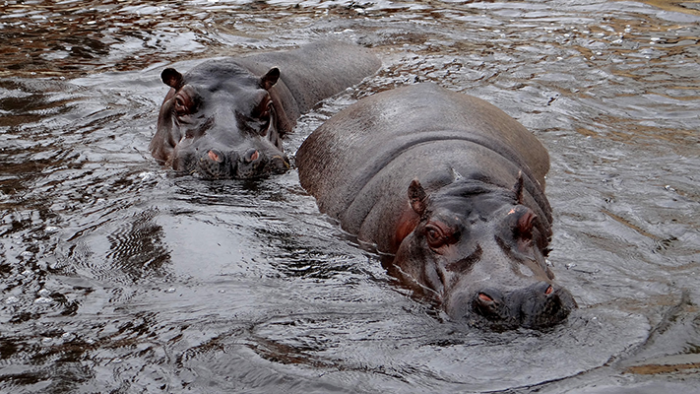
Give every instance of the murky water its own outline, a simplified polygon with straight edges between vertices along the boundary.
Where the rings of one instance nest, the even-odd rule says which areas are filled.
[[[527,393],[698,392],[700,361],[700,111],[700,7],[697,2],[535,1],[526,3],[453,1],[399,2],[304,1],[4,1],[0,6],[0,392],[170,392],[327,393],[484,392]],[[205,58],[287,48],[329,36],[352,39],[374,49],[384,64],[379,73],[304,116],[286,146],[292,154],[314,127],[358,98],[399,85],[428,80],[484,98],[503,109],[533,131],[551,152],[552,164],[547,187],[555,218],[554,250],[549,257],[560,282],[571,290],[581,307],[565,324],[547,332],[527,331],[490,333],[454,325],[392,284],[375,255],[362,250],[330,220],[318,213],[314,200],[299,187],[296,171],[256,182],[208,181],[175,175],[157,166],[147,149],[166,88],[158,78],[163,66],[174,63],[184,71]]]

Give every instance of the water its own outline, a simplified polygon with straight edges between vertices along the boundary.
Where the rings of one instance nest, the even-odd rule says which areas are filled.
[[[700,363],[700,232],[700,148],[699,9],[695,3],[556,0],[523,3],[454,1],[441,2],[253,1],[7,1],[0,5],[0,314],[0,393],[164,392],[330,393],[482,392],[529,393],[697,392]],[[379,256],[361,249],[329,219],[318,213],[314,200],[299,187],[297,171],[254,182],[203,180],[175,175],[155,164],[147,149],[166,88],[158,74],[168,64],[184,71],[206,58],[288,48],[330,36],[351,39],[371,47],[384,62],[381,70],[362,84],[322,103],[302,118],[294,134],[284,143],[291,154],[321,122],[361,97],[407,83],[430,81],[481,97],[497,105],[534,132],[550,151],[552,163],[547,190],[555,216],[552,262],[558,281],[570,289],[581,307],[566,324],[545,332],[522,330],[495,334],[459,326],[404,293],[381,268]]]

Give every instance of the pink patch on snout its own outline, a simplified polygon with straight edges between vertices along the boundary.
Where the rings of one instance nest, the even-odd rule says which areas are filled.
[[[490,297],[487,295],[483,293],[479,293],[478,296],[478,298],[482,301],[486,303],[494,302],[494,300]]]
[[[515,213],[516,212],[515,208],[512,208],[508,213],[507,215],[510,215]]]
[[[546,289],[545,293],[546,295],[550,295],[553,291],[553,287],[551,285]]]
[[[259,153],[257,150],[251,155],[250,160],[251,162],[257,160],[259,157]]]
[[[214,161],[220,163],[222,161],[220,156],[213,151],[211,149],[208,153],[209,158]]]

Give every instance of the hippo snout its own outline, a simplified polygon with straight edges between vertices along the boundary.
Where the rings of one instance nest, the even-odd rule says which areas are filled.
[[[198,160],[196,160],[196,166],[190,172],[195,173],[204,178],[215,179],[227,177],[230,177],[232,173],[235,173],[235,166],[239,159],[237,152],[227,152],[217,149],[210,149],[199,152],[197,152]]]
[[[286,172],[290,167],[289,161],[285,154],[268,154],[261,150],[253,148],[249,148],[243,152],[238,152],[234,150],[224,151],[217,149],[210,149],[200,153],[197,163],[197,167],[194,171],[204,178],[211,179],[231,178],[240,179],[247,179],[260,177],[271,173],[276,174],[280,174]]]
[[[239,157],[238,161],[234,163],[233,174],[234,178],[244,179],[253,178],[270,174],[282,174],[289,170],[290,166],[288,156],[276,151],[269,151],[254,149],[249,149],[244,154]]]
[[[507,291],[495,288],[486,288],[476,291],[470,297],[465,295],[459,298],[457,302],[466,304],[454,308],[457,310],[461,310],[467,320],[483,320],[504,328],[515,328],[520,326],[528,328],[546,328],[557,324],[566,319],[573,309],[577,307],[575,300],[568,290],[560,286],[542,281],[523,288]]]
[[[512,293],[510,303],[515,306],[519,306],[520,320],[522,326],[530,328],[547,327],[552,326],[566,319],[571,312],[577,305],[573,297],[569,291],[560,286],[544,282],[540,282],[521,290]]]

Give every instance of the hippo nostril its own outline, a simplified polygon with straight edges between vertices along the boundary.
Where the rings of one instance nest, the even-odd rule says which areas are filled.
[[[490,320],[499,320],[503,318],[503,310],[502,299],[499,292],[490,288],[488,292],[482,291],[477,293],[472,302],[472,310],[478,314]]]
[[[478,295],[478,299],[482,302],[486,304],[489,304],[494,303],[494,299],[489,296],[483,293],[479,293]]]
[[[530,328],[540,328],[549,327],[566,319],[569,314],[576,306],[576,304],[569,292],[562,288],[546,282],[540,282],[535,284],[514,293],[511,302],[511,309],[519,311],[519,315],[522,326]]]
[[[245,158],[246,163],[250,163],[255,161],[258,160],[258,159],[260,155],[258,151],[253,149],[250,149],[246,154],[244,160]]]
[[[208,157],[213,161],[220,163],[223,161],[222,155],[219,153],[213,150],[210,150],[208,153]]]

